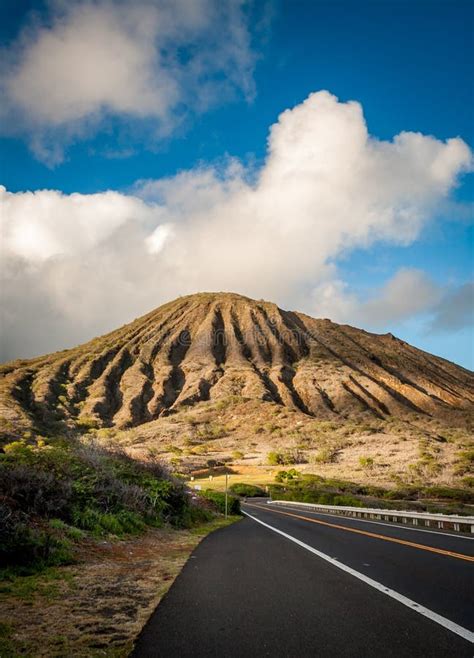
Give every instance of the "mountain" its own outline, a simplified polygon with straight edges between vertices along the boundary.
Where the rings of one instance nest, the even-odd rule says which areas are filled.
[[[458,449],[465,447],[472,426],[474,394],[474,373],[417,349],[390,334],[379,335],[279,308],[275,304],[230,293],[202,293],[177,299],[119,329],[75,348],[30,360],[17,360],[0,367],[0,422],[4,437],[19,436],[31,430],[42,434],[81,431],[143,448],[152,446],[170,456],[174,452],[163,448],[172,441],[180,443],[174,451],[184,462],[183,449],[187,444],[189,460],[204,463],[213,449],[197,451],[193,447],[212,442],[218,455],[243,446],[263,459],[263,451],[277,447],[305,448],[316,455],[328,450],[332,457],[319,463],[335,470],[347,446],[331,449],[331,437],[365,436],[373,448],[373,435],[379,436],[379,445],[395,447],[408,438],[403,465],[410,459],[420,460],[420,442],[436,443],[437,462],[445,458],[446,473],[452,478]],[[352,442],[352,456],[359,454]]]

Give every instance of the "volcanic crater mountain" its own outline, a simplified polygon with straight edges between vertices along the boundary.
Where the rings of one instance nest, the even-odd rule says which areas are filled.
[[[78,347],[29,360],[19,360],[3,365],[0,370],[0,412],[3,432],[10,436],[32,428],[38,432],[111,429],[109,434],[142,430],[146,438],[170,438],[170,426],[190,411],[206,410],[207,422],[222,415],[224,408],[232,407],[233,425],[244,424],[248,415],[242,405],[252,410],[253,423],[261,412],[265,423],[270,412],[287,418],[278,435],[285,443],[285,432],[304,430],[310,435],[309,423],[332,422],[335,429],[345,424],[375,422],[377,429],[396,420],[435,434],[440,427],[470,429],[474,398],[474,374],[446,360],[421,351],[390,334],[378,335],[330,321],[280,309],[275,304],[230,293],[202,293],[176,299],[121,328]],[[247,434],[269,434],[264,425],[261,431],[247,429]],[[239,428],[228,428],[219,434],[229,435]]]

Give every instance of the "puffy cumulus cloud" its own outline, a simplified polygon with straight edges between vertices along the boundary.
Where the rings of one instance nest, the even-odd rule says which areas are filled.
[[[406,244],[415,239],[439,203],[448,195],[461,172],[471,167],[471,151],[461,139],[443,141],[407,132],[388,142],[375,139],[368,132],[359,103],[342,103],[325,91],[312,94],[304,103],[282,113],[269,134],[267,159],[259,171],[249,171],[238,161],[230,159],[223,166],[203,167],[162,180],[138,182],[131,195],[108,192],[103,194],[66,196],[58,192],[3,194],[5,264],[2,269],[6,291],[4,358],[49,350],[111,328],[178,295],[204,290],[232,290],[257,297],[270,298],[283,306],[303,309],[317,316],[349,314],[356,307],[339,283],[334,259],[356,247],[367,247],[380,240]],[[366,311],[375,322],[388,315],[393,321],[417,311],[417,305],[402,298],[416,286],[428,305],[434,303],[436,292],[420,273],[403,271],[381,292],[384,308],[368,301]],[[339,310],[329,308],[329,303],[339,302]],[[37,300],[41,300],[39,325]],[[29,349],[33,334],[35,349]]]
[[[58,2],[52,3],[52,14],[44,24],[34,23],[4,54],[5,63],[1,83],[4,99],[4,122],[30,133],[32,146],[39,157],[52,163],[62,159],[62,146],[75,137],[93,131],[106,114],[150,121],[156,137],[170,133],[192,104],[193,111],[201,111],[238,90],[249,99],[254,95],[253,71],[255,56],[251,47],[246,15],[241,0],[140,0],[132,3],[119,0],[81,0],[73,3]]]
[[[4,186],[0,186],[0,202],[2,209],[2,233],[4,248],[9,252],[31,264],[38,264],[54,256],[65,257],[91,249],[117,231],[126,222],[134,223],[146,232],[148,227],[154,227],[156,220],[156,215],[153,207],[136,198],[123,195],[116,192],[109,192],[86,195],[77,194],[65,195],[60,192],[47,190],[14,194],[7,192]]]

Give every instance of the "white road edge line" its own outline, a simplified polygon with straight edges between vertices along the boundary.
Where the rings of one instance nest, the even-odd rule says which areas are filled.
[[[243,514],[260,524],[276,533],[281,535],[343,571],[362,581],[377,590],[401,603],[410,609],[430,619],[439,625],[456,634],[468,641],[474,644],[474,633],[463,627],[434,612],[399,593],[389,588],[329,556],[288,534],[268,524],[248,513],[242,510]]]
[[[362,522],[390,527],[398,529],[422,532],[435,535],[440,535],[457,539],[465,539],[473,541],[474,537],[459,534],[449,533],[415,527],[398,523],[387,523],[369,519],[333,514],[326,512],[302,509],[297,507],[279,505],[274,507],[276,509],[284,509],[295,512],[298,511],[318,516],[319,515],[328,516],[332,518],[354,521],[355,522]],[[273,505],[269,505],[270,509],[272,509]]]

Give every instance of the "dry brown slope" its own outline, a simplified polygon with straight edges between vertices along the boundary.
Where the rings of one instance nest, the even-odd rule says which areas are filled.
[[[230,396],[269,401],[318,418],[348,418],[361,414],[377,418],[404,417],[420,414],[460,425],[472,413],[474,397],[474,374],[445,360],[423,352],[389,334],[378,335],[295,312],[287,312],[268,302],[254,300],[231,293],[203,293],[177,299],[119,329],[76,348],[29,360],[11,362],[0,368],[0,413],[4,428],[57,426],[82,427],[89,425],[123,428],[141,425],[186,406]]]

